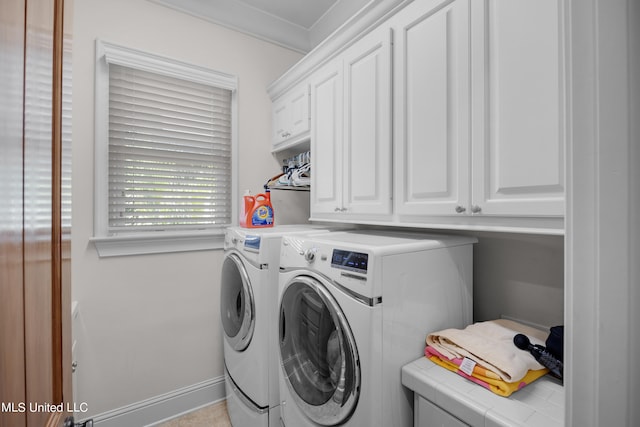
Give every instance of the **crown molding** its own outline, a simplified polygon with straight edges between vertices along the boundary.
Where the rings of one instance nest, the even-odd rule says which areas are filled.
[[[333,58],[360,39],[370,31],[414,0],[371,0],[361,9],[331,34],[269,86],[267,90],[272,100],[276,98],[289,88],[299,83],[313,71]]]

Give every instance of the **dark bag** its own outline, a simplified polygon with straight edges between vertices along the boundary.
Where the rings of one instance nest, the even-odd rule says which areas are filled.
[[[564,325],[551,327],[549,336],[547,338],[545,344],[548,351],[555,356],[558,360],[563,361],[563,346],[564,330],[564,326]]]

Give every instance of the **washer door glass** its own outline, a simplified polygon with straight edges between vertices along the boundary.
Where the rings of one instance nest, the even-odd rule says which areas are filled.
[[[233,253],[226,256],[222,268],[220,307],[222,324],[227,340],[235,350],[242,351],[247,348],[252,338],[255,325],[255,311],[253,293],[247,272],[239,256]]]
[[[313,421],[321,425],[329,426],[343,423],[348,420],[355,408],[358,400],[360,387],[360,369],[356,344],[344,314],[331,294],[318,280],[308,276],[297,276],[285,287],[280,306],[279,330],[281,363],[287,385],[298,407]]]

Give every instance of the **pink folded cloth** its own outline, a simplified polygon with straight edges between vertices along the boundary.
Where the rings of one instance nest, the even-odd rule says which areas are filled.
[[[496,394],[504,397],[508,397],[514,392],[524,387],[547,373],[549,369],[531,370],[520,380],[513,382],[507,382],[503,380],[492,371],[486,369],[479,364],[468,367],[464,367],[466,360],[461,358],[449,359],[440,354],[432,346],[426,346],[425,351],[425,356],[435,363],[487,389]]]

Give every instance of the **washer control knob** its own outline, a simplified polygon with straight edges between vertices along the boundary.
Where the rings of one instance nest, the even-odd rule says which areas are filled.
[[[310,248],[306,250],[304,254],[304,257],[306,261],[311,263],[315,261],[315,258],[317,250],[316,248]]]

